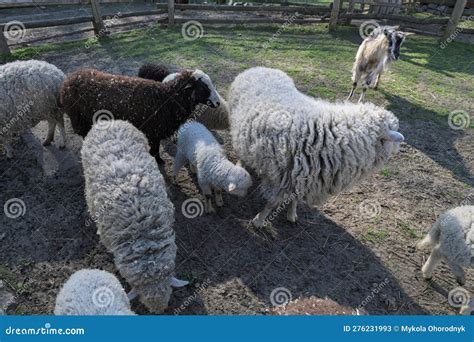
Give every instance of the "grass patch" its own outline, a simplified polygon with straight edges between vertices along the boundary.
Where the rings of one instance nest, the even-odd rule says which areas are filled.
[[[402,223],[398,223],[398,225],[402,231],[403,232],[411,238],[417,238],[419,237],[417,232],[415,228],[404,222],[400,222]]]
[[[365,233],[362,237],[365,241],[368,241],[373,243],[382,242],[388,238],[389,234],[388,230],[381,228],[379,228],[369,227]]]
[[[386,178],[389,178],[392,174],[391,170],[388,168],[382,168],[379,173],[380,173],[380,175]]]

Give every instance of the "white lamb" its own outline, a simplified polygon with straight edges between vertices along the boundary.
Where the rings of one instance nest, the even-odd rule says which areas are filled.
[[[214,190],[216,204],[219,208],[223,205],[222,190],[226,191],[232,195],[243,196],[247,193],[248,188],[252,185],[251,177],[247,171],[239,165],[235,165],[228,160],[222,147],[217,141],[209,130],[203,124],[196,122],[188,122],[181,126],[178,132],[177,149],[173,167],[173,177],[176,178],[179,171],[188,159],[192,169],[196,171],[199,185],[201,190],[205,197],[205,209],[206,213],[211,213],[215,212],[212,203],[212,190]]]
[[[444,259],[452,270],[459,284],[464,286],[465,280],[465,275],[463,267],[473,268],[474,264],[474,206],[461,206],[449,210],[443,213],[433,225],[426,237],[417,244],[417,249],[431,249],[431,253],[428,259],[422,268],[422,274],[425,279],[431,279],[433,271],[439,262]]]
[[[119,280],[112,274],[108,272],[96,269],[84,269],[74,273],[66,282],[58,294],[54,311],[54,315],[136,315],[131,309],[129,300]]]
[[[165,183],[155,160],[149,153],[150,148],[144,134],[128,122],[117,120],[108,123],[105,128],[102,122],[95,124],[84,140],[81,152],[85,179],[85,195],[90,214],[95,218],[101,241],[114,256],[115,265],[121,274],[133,288],[145,305],[153,312],[161,312],[167,307],[172,285],[185,285],[187,282],[179,282],[173,277],[176,253],[175,236],[172,226],[174,222],[174,207],[167,195]]]
[[[58,144],[61,149],[65,146],[65,134],[63,113],[58,104],[59,90],[65,78],[65,74],[54,65],[41,61],[29,60],[9,63],[0,66],[0,120],[0,143],[4,148],[8,159],[13,157],[13,149],[11,145],[15,137],[44,120],[48,121],[49,126],[47,136],[43,144],[48,145],[53,141],[56,123],[59,127],[60,137]]]
[[[290,77],[280,70],[257,67],[249,69],[238,75],[230,87],[229,98],[231,133],[235,152],[245,165],[253,168],[263,177],[262,192],[268,201],[265,207],[253,220],[255,226],[260,227],[265,224],[267,216],[286,198],[289,204],[287,218],[291,223],[297,220],[296,210],[298,201],[303,201],[311,205],[322,205],[329,197],[339,193],[365,177],[388,161],[391,156],[398,151],[400,142],[405,139],[398,131],[398,120],[391,112],[372,104],[334,103],[310,97],[298,91]]]
[[[227,101],[216,91],[220,105],[215,108],[210,107],[206,105],[198,105],[193,118],[197,121],[202,123],[209,129],[224,130],[229,128],[229,110]],[[179,75],[179,73],[171,73],[163,79],[163,82],[169,82]]]

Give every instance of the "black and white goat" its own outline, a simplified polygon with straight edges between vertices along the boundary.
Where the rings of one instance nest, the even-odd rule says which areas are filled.
[[[358,49],[352,71],[352,88],[348,97],[348,101],[352,97],[358,84],[362,81],[362,91],[359,102],[363,100],[368,87],[373,85],[374,89],[377,89],[382,72],[387,69],[389,65],[399,59],[400,55],[400,48],[406,37],[405,33],[397,30],[399,27],[383,26],[373,31],[371,35],[364,40]]]

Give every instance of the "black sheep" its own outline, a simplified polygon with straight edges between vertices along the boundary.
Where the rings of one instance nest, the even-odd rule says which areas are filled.
[[[61,88],[60,95],[61,105],[69,116],[74,130],[78,134],[85,137],[97,118],[97,112],[108,111],[113,119],[127,120],[144,133],[147,137],[151,148],[150,152],[159,163],[163,162],[159,155],[160,140],[170,137],[190,117],[198,104],[206,104],[212,107],[219,107],[219,98],[209,76],[200,70],[181,72],[180,76],[168,83],[157,82],[136,77],[109,74],[92,69],[83,69],[68,75]]]

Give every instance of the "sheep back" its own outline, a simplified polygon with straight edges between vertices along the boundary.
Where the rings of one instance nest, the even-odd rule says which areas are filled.
[[[43,120],[59,120],[62,115],[62,113],[58,105],[59,93],[60,87],[65,78],[65,74],[55,66],[44,61],[32,60],[26,61],[17,61],[0,66],[0,97],[3,99],[0,102],[0,144],[7,144],[17,135],[21,134],[25,130],[34,126]]]
[[[115,120],[105,129],[96,123],[85,139],[81,152],[84,171],[86,200],[91,216],[96,218],[96,222],[101,241],[114,256],[115,264],[122,275],[138,293],[142,302],[153,312],[161,312],[167,305],[171,293],[170,280],[174,272],[176,252],[175,235],[172,227],[174,220],[174,207],[167,195],[165,183],[154,158],[149,153],[149,146],[143,133],[126,121]]]
[[[440,228],[440,235],[439,242],[442,248],[443,253],[447,259],[456,264],[466,267],[474,267],[474,206],[460,206],[445,212],[440,216],[435,224]]]
[[[96,269],[84,269],[76,272],[69,278],[60,291],[56,299],[56,303],[54,311],[54,315],[135,315],[130,307],[130,303],[125,291],[117,278],[112,274],[108,272]]]

